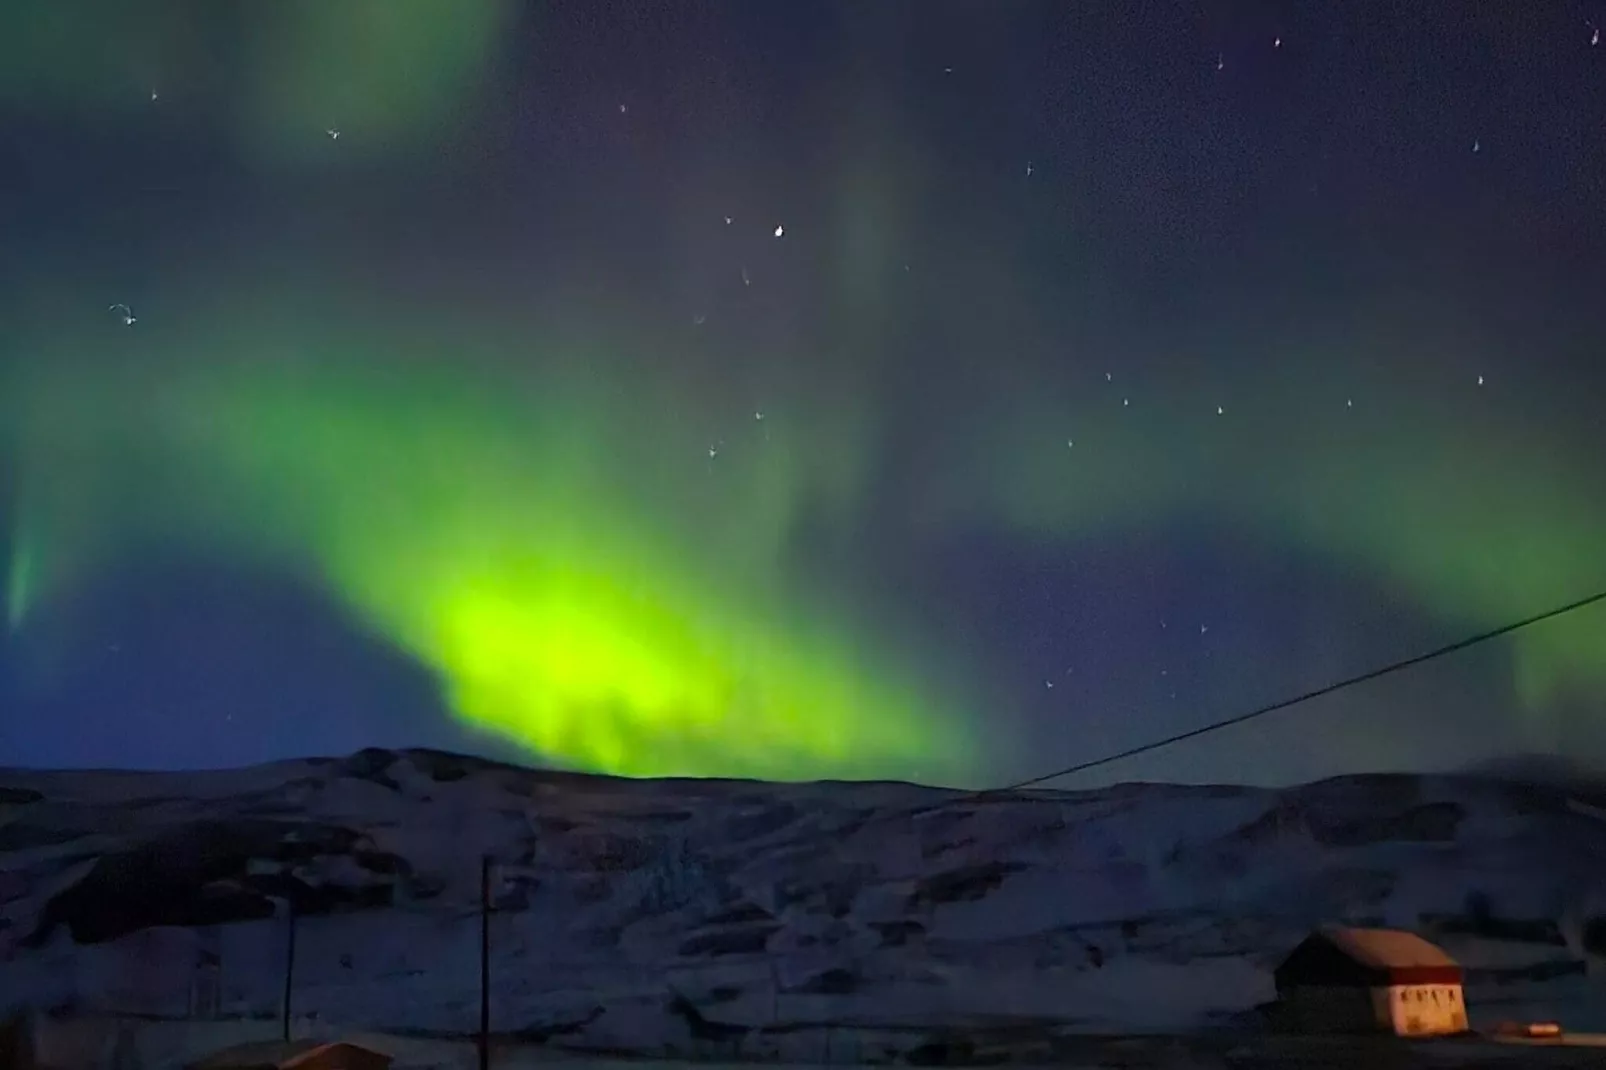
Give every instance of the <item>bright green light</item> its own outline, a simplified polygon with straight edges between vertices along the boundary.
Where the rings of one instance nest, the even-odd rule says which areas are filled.
[[[748,775],[775,778],[918,775],[951,780],[979,763],[948,695],[919,679],[886,643],[826,612],[788,568],[788,545],[799,516],[852,493],[853,465],[842,451],[811,450],[779,413],[714,459],[688,430],[701,421],[661,383],[627,391],[577,361],[549,375],[514,378],[460,365],[432,370],[398,342],[392,363],[291,361],[140,366],[123,379],[41,376],[26,381],[25,450],[67,496],[38,499],[32,519],[70,559],[175,542],[308,574],[344,600],[359,619],[434,670],[455,713],[549,757],[587,769],[626,774]]]

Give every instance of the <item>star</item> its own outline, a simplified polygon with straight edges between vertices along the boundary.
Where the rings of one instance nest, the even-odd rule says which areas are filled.
[[[1218,405],[1216,409],[1217,416],[1224,415],[1224,407],[1219,405]]]
[[[784,236],[784,226],[779,224],[774,228],[773,234],[775,238],[780,238]]]
[[[1025,168],[1025,173],[1028,178],[1033,174],[1034,170],[1033,164],[1029,161],[1028,161]]]
[[[1475,139],[1471,151],[1478,154],[1481,150],[1481,141],[1476,139]]]
[[[1476,380],[1479,387],[1483,386],[1485,382],[1485,379],[1483,375],[1479,375]]]

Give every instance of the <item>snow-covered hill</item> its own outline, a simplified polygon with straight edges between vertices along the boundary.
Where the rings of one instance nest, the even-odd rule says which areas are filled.
[[[493,1029],[566,1047],[661,1054],[724,1047],[748,1055],[816,1049],[820,1034],[891,1048],[928,1042],[934,1028],[1040,1023],[1095,1032],[1178,1031],[1237,1021],[1272,996],[1270,967],[1314,925],[1339,920],[1413,928],[1436,937],[1471,968],[1474,1016],[1558,1015],[1577,1028],[1606,1026],[1606,970],[1589,977],[1593,956],[1606,956],[1606,802],[1585,790],[1472,777],[1353,776],[1285,790],[1145,785],[974,798],[900,783],[773,784],[692,780],[636,781],[537,771],[432,751],[366,751],[350,756],[206,773],[0,772],[0,1003],[160,1016],[275,1017],[281,1002],[287,930],[283,901],[299,906],[293,1012],[332,1026],[421,1033],[471,1033],[477,1024],[480,856],[497,858],[492,924]]]

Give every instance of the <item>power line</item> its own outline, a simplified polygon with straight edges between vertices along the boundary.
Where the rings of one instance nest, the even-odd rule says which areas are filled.
[[[1606,589],[1588,596],[1511,623],[1467,637],[1430,651],[1386,665],[1250,711],[1011,784],[958,795],[910,812],[905,816],[919,816],[956,803],[972,801],[994,795],[1011,793],[1154,751],[1254,720],[1267,715],[1444,657],[1595,604],[1606,602]]]

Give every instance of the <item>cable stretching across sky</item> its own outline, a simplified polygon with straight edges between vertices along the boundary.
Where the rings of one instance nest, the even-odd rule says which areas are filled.
[[[938,810],[945,806],[1018,791],[1168,747],[1235,726],[1365,683],[1406,670],[1594,605],[1606,602],[1606,589],[1536,614],[1469,636],[1427,652],[1397,661],[1249,711],[1010,784],[954,796],[939,803],[916,810],[908,816],[916,816]]]

